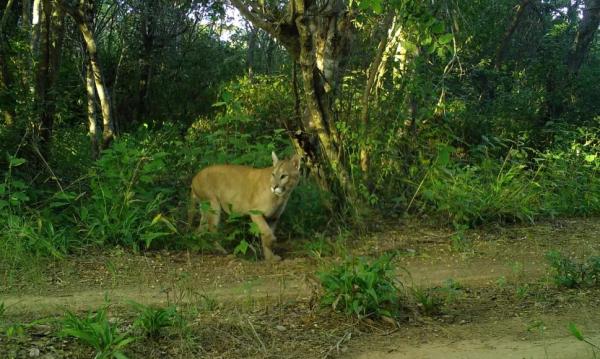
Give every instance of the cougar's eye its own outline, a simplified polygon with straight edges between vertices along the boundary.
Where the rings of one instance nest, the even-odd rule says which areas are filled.
[[[280,179],[285,179],[287,176],[287,174],[282,174],[280,177]]]

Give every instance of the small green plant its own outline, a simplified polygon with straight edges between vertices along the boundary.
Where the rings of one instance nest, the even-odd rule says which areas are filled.
[[[530,288],[529,284],[525,283],[526,284],[521,284],[517,285],[516,290],[516,296],[520,299],[524,299],[530,292]]]
[[[571,322],[568,326],[569,331],[574,337],[580,341],[584,342],[590,346],[594,355],[594,359],[596,356],[596,350],[600,350],[600,346],[592,342],[587,338],[585,337],[581,331],[577,328],[576,324],[572,323]]]
[[[466,236],[465,231],[468,227],[464,225],[455,223],[455,227],[456,231],[451,237],[452,249],[458,252],[467,252],[472,251],[472,244],[468,237]]]
[[[154,308],[135,302],[131,302],[132,307],[138,312],[138,316],[134,322],[134,326],[138,328],[143,332],[145,336],[152,338],[158,338],[163,328],[171,327],[175,325],[178,315],[175,305],[164,308]]]
[[[110,323],[107,317],[107,310],[105,306],[95,313],[90,312],[85,317],[80,317],[68,310],[60,323],[63,327],[59,333],[60,336],[73,337],[90,346],[94,349],[96,353],[94,359],[127,359],[127,357],[122,351],[125,347],[136,339],[127,333],[120,333],[116,326]]]
[[[443,306],[452,302],[459,296],[463,288],[461,284],[451,278],[444,281],[443,286],[431,288],[424,288],[416,286],[413,286],[412,291],[413,297],[419,310],[426,315],[436,315],[441,313]]]
[[[556,251],[551,251],[547,253],[546,258],[553,271],[552,278],[557,285],[562,287],[573,288],[587,286],[595,286],[600,284],[600,256],[591,256],[584,262],[578,262],[567,257]]]
[[[198,304],[200,309],[202,310],[211,312],[215,310],[219,307],[219,304],[215,298],[206,294],[201,294],[199,298]]]
[[[428,315],[435,315],[441,313],[441,309],[444,303],[444,299],[440,294],[439,288],[432,288],[430,289],[426,288],[416,287],[411,289],[418,308],[423,314]]]
[[[386,254],[373,261],[369,261],[362,257],[351,257],[327,271],[317,273],[324,291],[321,301],[324,306],[330,306],[335,310],[340,311],[348,315],[355,315],[359,318],[370,317],[393,317],[399,315],[401,294],[399,288],[402,284],[395,279],[392,263],[393,255]]]
[[[307,241],[303,244],[303,249],[311,256],[315,258],[320,258],[330,256],[334,253],[334,249],[332,244],[328,238],[324,233],[316,233],[314,239]]]

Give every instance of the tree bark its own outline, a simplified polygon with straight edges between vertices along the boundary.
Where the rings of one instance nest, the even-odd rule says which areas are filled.
[[[10,98],[12,97],[10,92],[13,82],[13,78],[7,62],[8,54],[8,38],[5,31],[9,16],[14,0],[9,0],[7,3],[0,22],[0,103],[6,104],[0,111],[0,115],[4,120],[5,125],[9,126],[13,124],[15,115],[15,110],[13,105],[14,101]]]
[[[86,3],[81,6],[76,8],[70,7],[63,0],[63,5],[74,20],[82,34],[93,75],[96,92],[100,103],[103,127],[102,140],[101,148],[104,149],[108,148],[114,139],[114,126],[111,115],[111,107],[108,92],[103,79],[101,68],[98,57],[96,43],[94,35],[91,29],[91,23],[82,6],[86,6]]]
[[[0,34],[2,34],[3,35],[7,20],[13,4],[14,2],[14,0],[8,0],[5,7],[3,14],[0,20]]]
[[[304,128],[319,141],[302,141],[301,146],[312,146],[317,144],[318,148],[303,148],[305,153],[318,153],[327,165],[327,176],[330,188],[339,190],[339,197],[354,203],[358,200],[342,151],[342,146],[335,122],[336,114],[334,106],[339,73],[340,62],[347,48],[348,36],[350,25],[349,17],[344,0],[335,0],[325,3],[318,3],[312,0],[297,0],[289,2],[285,14],[273,7],[267,11],[253,3],[247,5],[241,0],[230,0],[245,18],[277,39],[288,51],[294,60],[298,60],[303,81],[304,97],[307,108],[306,115],[302,117],[303,124],[296,126],[300,129]]]
[[[140,77],[138,85],[137,104],[137,109],[135,115],[135,122],[141,121],[147,116],[148,110],[148,94],[152,73],[153,54],[155,49],[156,23],[154,12],[155,1],[151,0],[142,2],[140,27],[140,31],[142,38],[142,53],[139,59],[140,67]]]
[[[600,0],[584,0],[585,7],[583,11],[583,16],[579,25],[575,39],[567,58],[567,66],[570,74],[575,75],[578,73],[588,52],[600,24]]]
[[[392,26],[394,18],[394,12],[389,12],[384,19],[381,30],[383,34],[377,48],[374,58],[367,71],[366,82],[361,101],[361,112],[360,116],[362,137],[364,142],[361,144],[360,153],[360,166],[364,176],[366,177],[369,169],[369,152],[367,147],[369,114],[369,104],[372,90],[376,82],[377,74],[380,66],[382,62],[389,38],[390,27]]]
[[[95,81],[91,63],[87,57],[86,59],[86,82],[87,104],[88,130],[90,138],[92,159],[96,159],[99,157],[100,149],[98,138],[99,131],[99,127],[96,115],[95,105],[96,97]]]
[[[36,70],[35,104],[36,112],[39,117],[39,138],[43,148],[51,141],[56,105],[56,100],[53,88],[58,76],[64,31],[63,15],[61,10],[52,0],[43,0],[39,5],[39,12],[37,13],[39,26],[39,34],[32,34],[36,37],[32,46],[39,51],[33,53],[39,55]]]
[[[31,11],[32,13],[31,4],[31,0],[22,0],[22,8],[21,25],[23,29],[29,30],[31,26]]]

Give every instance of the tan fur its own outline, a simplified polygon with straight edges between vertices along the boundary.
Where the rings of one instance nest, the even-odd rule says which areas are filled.
[[[298,183],[300,176],[300,158],[297,154],[290,159],[280,160],[272,152],[273,166],[259,169],[245,166],[231,165],[216,165],[205,168],[196,174],[192,181],[191,188],[191,203],[187,221],[191,227],[199,201],[210,203],[210,209],[202,211],[199,230],[204,230],[207,225],[209,231],[215,231],[219,223],[221,211],[238,213],[249,215],[261,232],[261,241],[265,260],[280,260],[279,256],[273,254],[271,247],[276,239],[274,233],[278,220],[284,210],[291,193]]]

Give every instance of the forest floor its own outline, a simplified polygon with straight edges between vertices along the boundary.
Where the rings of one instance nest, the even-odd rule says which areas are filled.
[[[326,240],[327,254],[308,250],[311,242],[284,241],[279,249],[285,260],[274,264],[245,260],[231,256],[169,251],[159,251],[136,254],[116,248],[108,252],[95,251],[32,267],[0,285],[0,302],[5,304],[4,314],[0,313],[0,327],[22,328],[12,335],[0,334],[0,358],[91,358],[94,354],[88,347],[72,339],[57,336],[58,321],[67,310],[83,313],[109,304],[109,318],[123,331],[130,330],[135,313],[128,301],[151,305],[176,305],[186,322],[179,327],[167,329],[159,339],[138,339],[124,349],[130,358],[323,358],[327,357],[352,358],[594,358],[592,346],[573,338],[566,326],[574,322],[590,341],[600,345],[600,289],[561,289],[554,286],[544,255],[552,249],[577,258],[600,254],[600,219],[562,219],[533,225],[493,226],[465,232],[469,243],[460,251],[452,250],[451,231],[404,221],[381,224],[376,231],[355,240]],[[318,304],[319,285],[314,274],[338,259],[342,247],[356,255],[376,256],[389,251],[396,251],[394,262],[405,288],[439,289],[444,295],[436,314],[427,315],[413,309],[397,324],[367,320],[359,321],[336,314]]]

